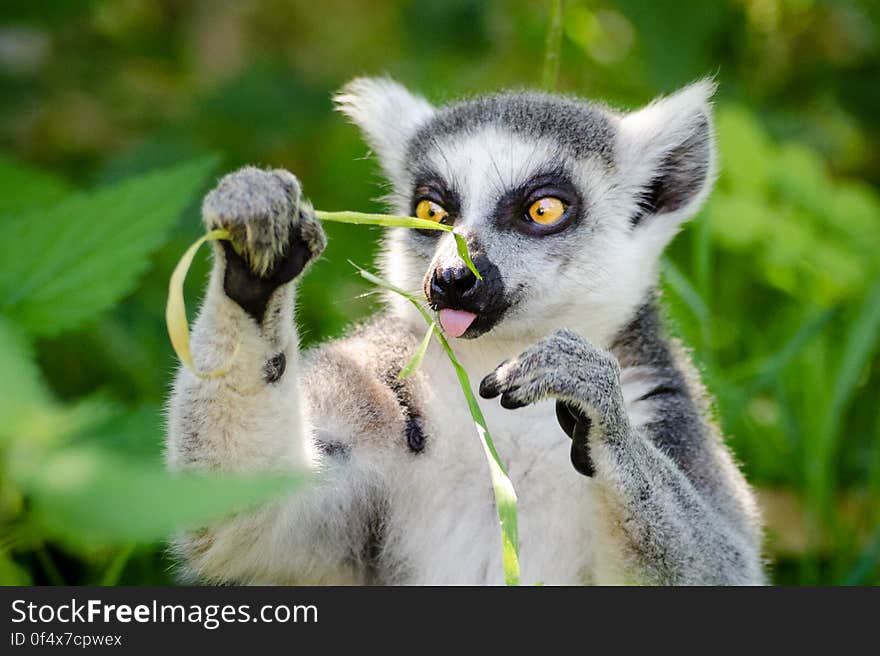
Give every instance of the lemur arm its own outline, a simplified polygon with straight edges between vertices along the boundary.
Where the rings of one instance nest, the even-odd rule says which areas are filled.
[[[358,557],[364,537],[356,534],[363,522],[351,521],[370,500],[369,475],[359,470],[359,459],[335,460],[317,449],[301,390],[298,339],[292,318],[295,279],[323,249],[326,240],[308,205],[300,203],[298,182],[290,173],[246,168],[228,176],[204,199],[203,214],[207,228],[228,228],[233,240],[217,246],[208,290],[192,332],[192,352],[200,370],[218,369],[234,359],[227,374],[202,380],[184,367],[178,371],[170,404],[166,458],[170,468],[235,472],[310,470],[316,474],[312,486],[280,501],[180,537],[175,545],[188,573],[201,580],[254,583],[353,583],[363,579]]]
[[[726,508],[717,499],[740,501],[746,487],[724,451],[712,455],[718,466],[710,475],[714,478],[697,486],[678,463],[657,447],[648,431],[634,428],[628,415],[621,388],[619,363],[611,353],[597,348],[581,336],[562,329],[509,362],[503,363],[482,382],[480,392],[486,399],[501,395],[502,406],[515,409],[549,397],[558,399],[586,419],[587,429],[574,430],[574,437],[587,439],[580,456],[572,455],[578,469],[591,476],[597,491],[598,502],[593,509],[598,545],[594,574],[597,583],[676,584],[760,584],[762,579],[758,541],[749,523],[747,502],[742,507]],[[723,449],[708,436],[695,436],[705,449]]]

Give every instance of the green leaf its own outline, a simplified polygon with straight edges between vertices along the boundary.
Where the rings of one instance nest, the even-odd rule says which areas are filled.
[[[137,407],[120,410],[109,416],[106,420],[91,426],[88,430],[77,436],[76,443],[102,449],[107,452],[144,461],[160,462],[163,446],[164,426],[161,405],[152,403],[145,403]]]
[[[159,541],[186,527],[195,527],[248,508],[289,491],[305,480],[303,475],[282,474],[251,476],[224,474],[169,473],[160,465],[146,465],[111,455],[99,449],[77,447],[10,459],[10,475],[30,497],[37,518],[50,532],[77,545],[122,544]]]
[[[814,337],[820,334],[838,313],[838,309],[828,309],[815,312],[812,316],[806,317],[791,337],[783,345],[770,355],[762,354],[750,362],[744,364],[734,373],[729,373],[727,377],[733,380],[739,379],[754,378],[750,385],[750,389],[753,393],[760,391],[776,381],[787,366],[798,356]]]
[[[213,158],[186,163],[170,169],[137,177],[98,191],[76,194],[48,208],[19,215],[8,221],[0,248],[0,258],[4,263],[0,279],[0,310],[34,335],[51,335],[74,328],[108,307],[132,290],[138,278],[148,266],[148,256],[163,243],[170,228],[191,199],[204,183],[213,164]]]
[[[35,362],[30,342],[21,329],[4,317],[0,317],[0,445],[14,439],[34,445],[57,441],[107,419],[110,405],[106,400],[96,397],[90,397],[69,405],[61,405],[52,396]]]
[[[0,216],[48,206],[74,191],[74,187],[66,181],[47,172],[18,163],[0,154],[0,188],[3,192],[0,196]]]
[[[430,324],[422,341],[410,359],[402,369],[398,375],[398,379],[402,380],[413,374],[419,368],[429,346],[431,338],[436,328],[436,323],[432,321]]]
[[[663,279],[669,286],[682,300],[703,328],[707,331],[711,318],[709,310],[699,293],[687,278],[669,258],[663,258],[662,264]]]
[[[36,364],[30,343],[17,326],[0,316],[0,443],[30,424],[38,414],[51,405],[51,398]]]
[[[469,409],[489,467],[492,486],[501,530],[502,552],[502,560],[506,585],[515,586],[520,584],[520,571],[518,550],[517,498],[512,484],[492,441],[487,424],[473,393],[469,378],[463,366],[459,363],[446,339],[438,331],[437,336],[455,370]]]

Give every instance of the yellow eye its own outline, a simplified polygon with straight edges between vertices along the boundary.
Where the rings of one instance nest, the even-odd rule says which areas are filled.
[[[423,198],[416,206],[416,216],[421,219],[440,223],[448,214],[446,210],[438,204],[432,201]]]
[[[567,208],[566,204],[558,198],[549,196],[535,201],[530,207],[528,211],[529,217],[537,223],[544,225],[551,225],[557,223],[563,216]]]

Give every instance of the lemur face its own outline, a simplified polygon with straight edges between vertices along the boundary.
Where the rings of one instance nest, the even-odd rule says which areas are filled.
[[[397,229],[388,236],[384,258],[385,273],[398,287],[423,293],[449,337],[476,338],[488,333],[501,338],[539,337],[562,326],[575,327],[600,344],[608,340],[644,299],[655,282],[658,257],[683,220],[691,215],[705,196],[712,173],[713,159],[708,101],[713,86],[702,82],[633,114],[621,115],[594,104],[542,94],[501,94],[436,109],[389,80],[355,80],[338,99],[341,109],[363,128],[394,186],[390,199],[394,212],[446,223],[466,237],[473,260],[483,278],[478,281],[458,257],[453,237],[446,232]]]

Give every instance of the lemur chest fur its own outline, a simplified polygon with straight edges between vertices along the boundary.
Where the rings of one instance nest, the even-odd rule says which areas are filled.
[[[455,373],[442,350],[435,344],[430,348],[418,373],[400,388],[393,376],[381,376],[401,405],[402,418],[376,423],[368,430],[379,434],[339,434],[332,416],[316,420],[323,450],[341,458],[369,460],[383,452],[388,485],[380,493],[384,501],[373,509],[382,517],[364,517],[364,521],[381,525],[380,543],[373,554],[379,581],[428,584],[456,583],[463,580],[492,584],[504,583],[499,528],[486,460]],[[478,399],[500,456],[518,495],[518,519],[523,583],[590,583],[593,531],[590,522],[595,482],[574,470],[570,460],[571,441],[558,424],[552,399],[510,412],[496,403]],[[493,347],[476,350],[461,348],[459,356],[473,378],[501,356]],[[628,405],[635,416],[647,417],[646,409],[636,399],[644,384],[645,374],[624,376],[625,396],[634,400]],[[366,414],[393,416],[386,396],[375,387],[376,398],[362,400],[363,407],[375,404]],[[423,436],[418,448],[413,448],[408,423],[414,417]],[[344,381],[369,394],[358,374]],[[400,357],[386,364],[397,368]],[[349,461],[339,466],[360,466]],[[337,440],[350,446],[336,447]]]

